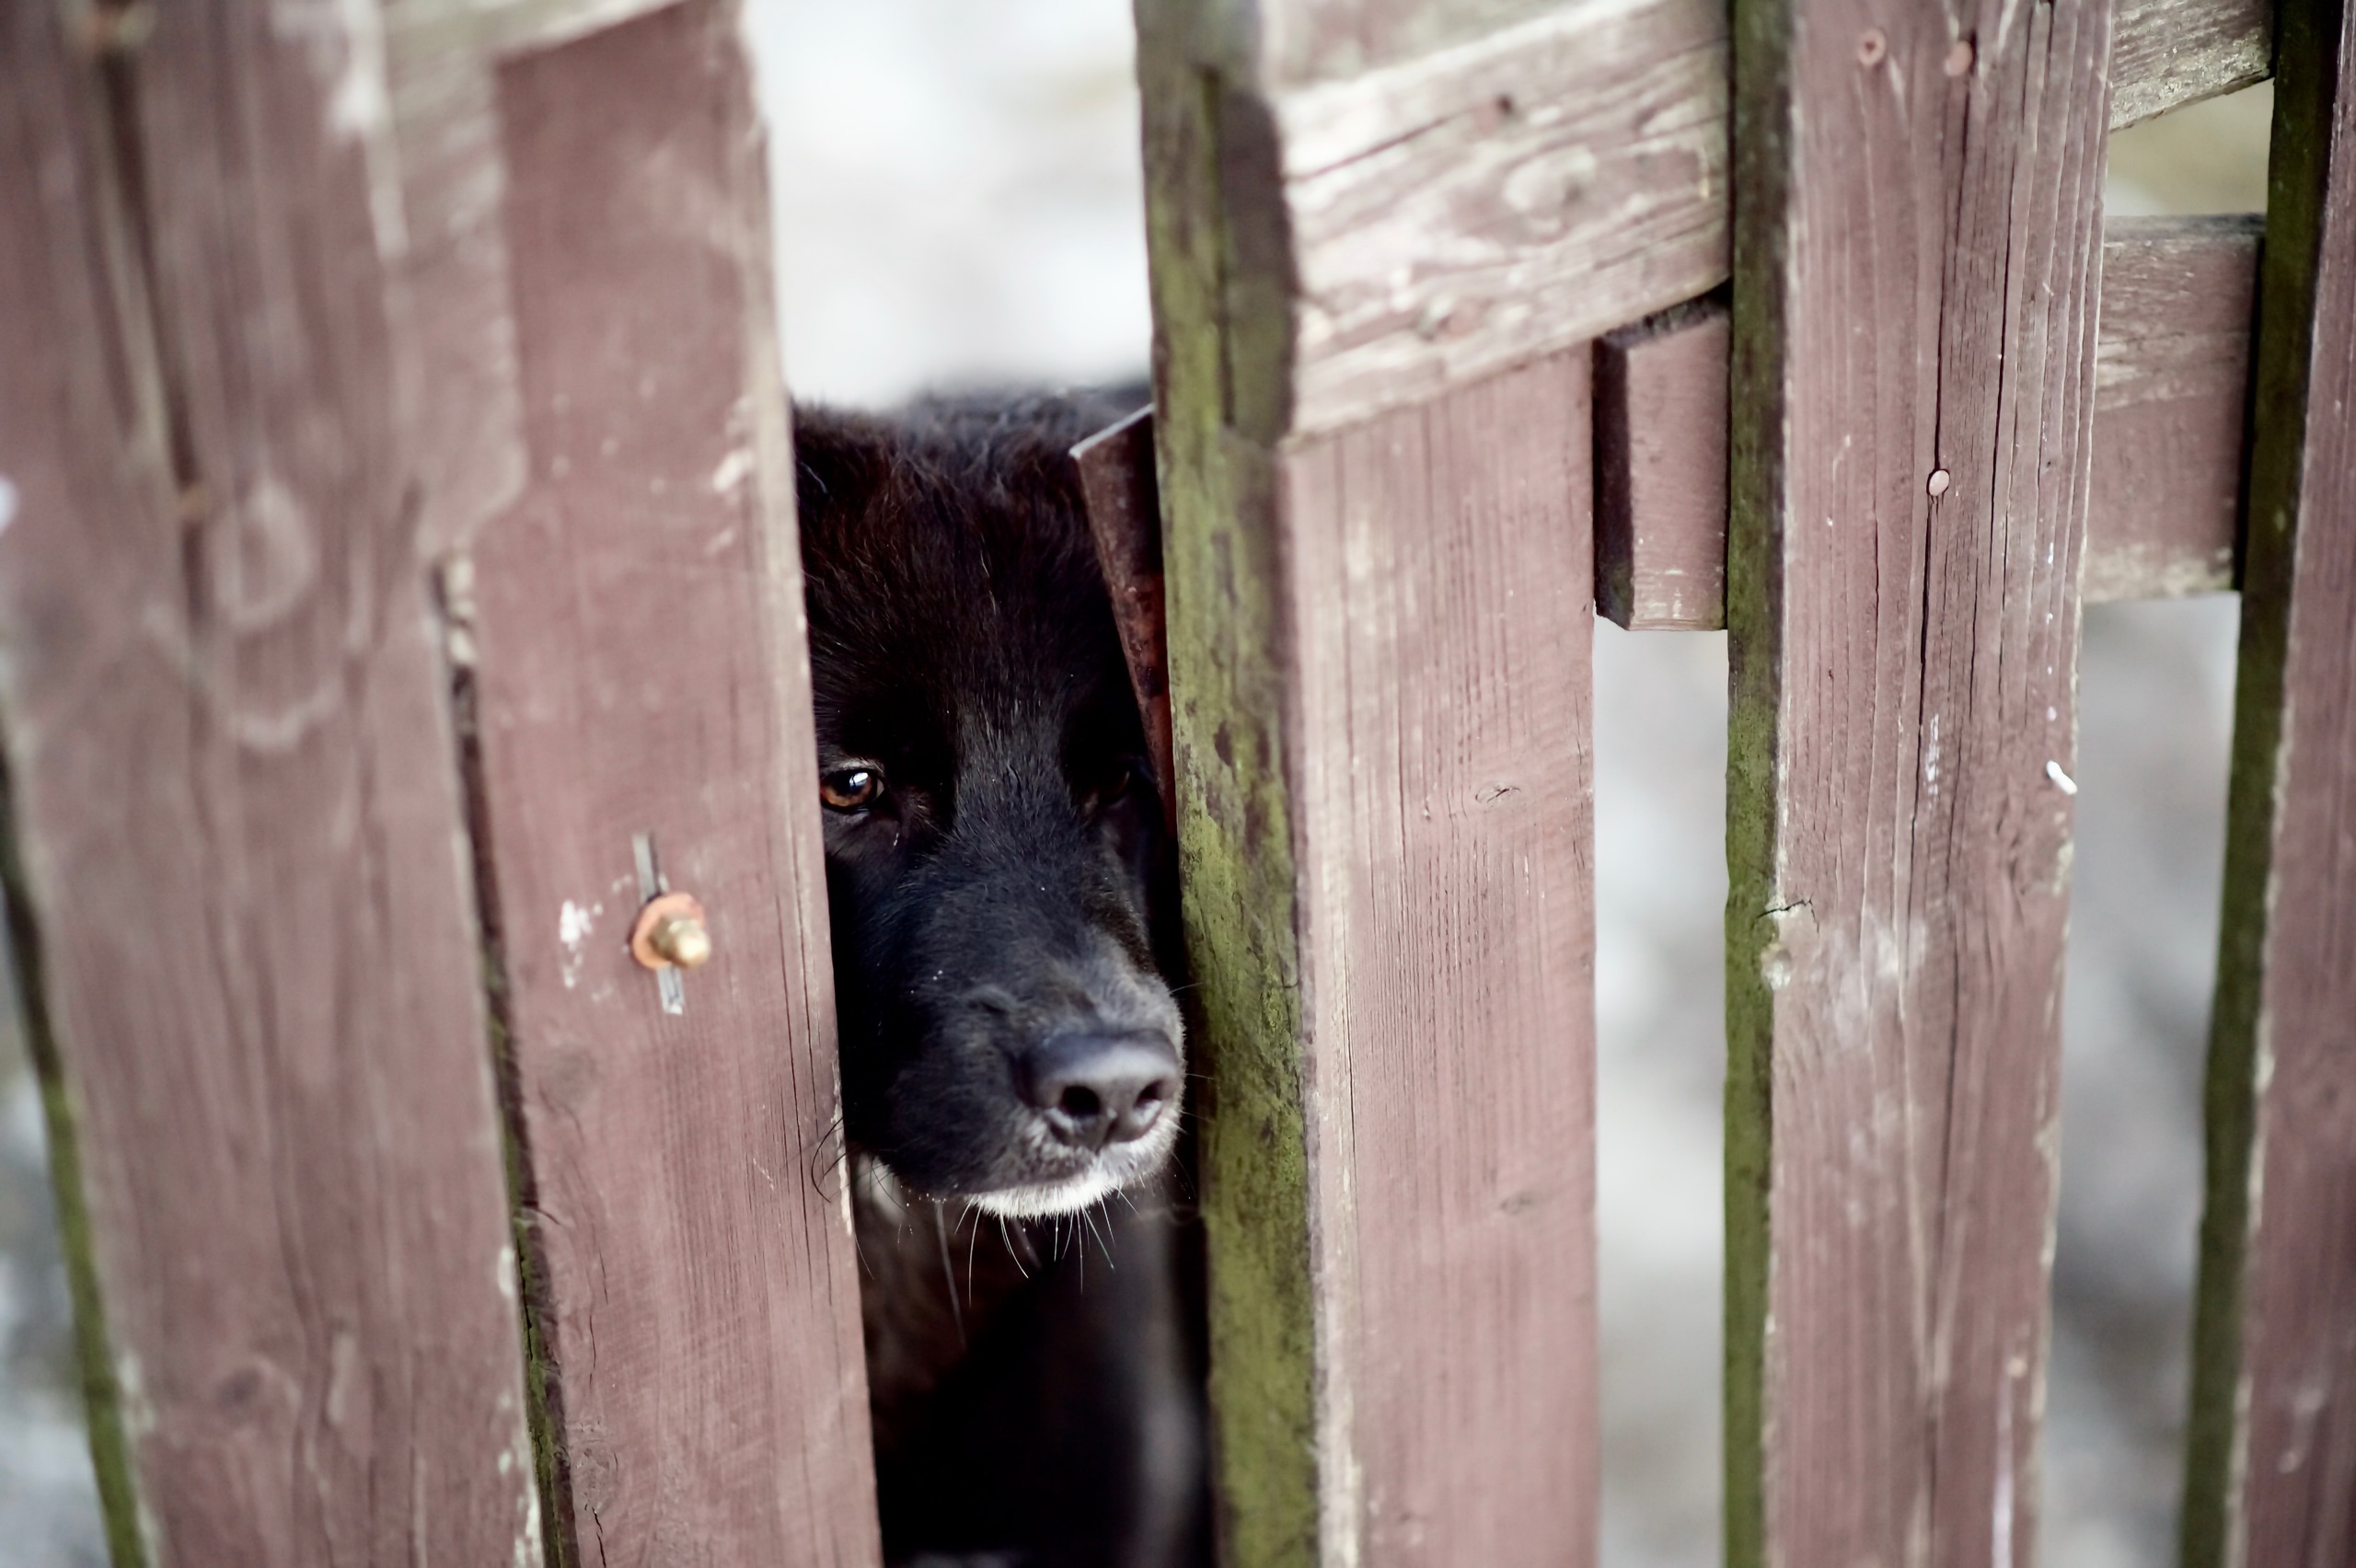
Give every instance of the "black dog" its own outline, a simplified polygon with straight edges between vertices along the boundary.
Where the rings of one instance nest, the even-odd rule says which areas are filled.
[[[1182,1246],[1155,1185],[1179,1137],[1184,1032],[1167,983],[1169,854],[1135,705],[1067,451],[1141,400],[1082,398],[938,399],[887,420],[805,409],[797,412],[798,487],[837,990],[845,1124],[852,1152],[884,1545],[894,1563],[1147,1568],[1195,1562],[1202,1548],[1200,1383],[1181,1304]]]

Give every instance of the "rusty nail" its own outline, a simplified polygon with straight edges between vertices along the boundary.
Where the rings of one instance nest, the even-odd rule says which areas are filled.
[[[1860,38],[1856,49],[1857,59],[1861,64],[1869,67],[1878,63],[1888,52],[1888,41],[1885,34],[1879,28],[1868,28]]]
[[[684,970],[698,968],[710,960],[713,951],[702,906],[692,894],[670,892],[649,901],[640,911],[629,941],[633,955],[641,964],[653,971],[673,966]]]

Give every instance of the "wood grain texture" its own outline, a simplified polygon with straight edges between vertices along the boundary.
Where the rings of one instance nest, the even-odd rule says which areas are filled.
[[[1597,1550],[1597,1400],[1594,1310],[1591,477],[1588,467],[1588,352],[1582,347],[1288,454],[1278,480],[1294,661],[1289,762],[1301,891],[1303,1037],[1318,1323],[1325,1561],[1371,1565],[1594,1562]]]
[[[1230,5],[1207,7],[1195,25],[1207,34],[1256,43],[1254,91],[1273,110],[1281,144],[1285,213],[1300,291],[1289,312],[1298,349],[1292,422],[1301,432],[1329,431],[1640,319],[1722,282],[1727,271],[1727,11],[1698,0],[1582,0],[1540,8],[1511,0],[1295,0],[1245,13]],[[2271,70],[2272,11],[2268,0],[2136,0],[2119,12],[2112,57],[2115,126],[2262,79]]]
[[[1596,363],[1597,600],[1600,614],[1628,629],[1718,629],[1725,625],[1728,319],[1722,301],[1705,298],[1612,333],[1598,343]]]
[[[2119,0],[2113,25],[2111,127],[2119,130],[2190,103],[2256,84],[2272,74],[2274,63],[2275,0]]]
[[[1174,836],[1176,793],[1168,680],[1166,604],[1160,503],[1156,483],[1152,409],[1149,406],[1085,441],[1072,450],[1092,536],[1112,602],[1125,657],[1143,719],[1149,758],[1169,828]]]
[[[2109,17],[2107,0],[1967,4],[1955,13],[1881,0],[1741,0],[1738,7],[1728,838],[1727,1559],[1733,1565],[2033,1562],[2053,1196],[2059,1032],[2073,764],[2078,559],[2089,494]]]
[[[376,151],[351,111],[380,89],[364,7],[313,14],[298,35],[262,6],[225,1],[160,6],[136,52],[91,59],[60,37],[67,8],[19,5],[0,21],[0,456],[11,516],[0,543],[0,677],[21,882],[12,891],[58,1126],[77,1161],[104,1342],[92,1419],[119,1564],[537,1563],[541,1545],[524,1415],[515,1282],[456,763],[417,540],[416,432]]]
[[[2087,603],[2178,596],[2233,588],[2239,533],[2249,352],[2260,225],[2252,216],[2121,219],[2105,226],[2105,285],[2097,356],[2092,490],[2082,594]],[[1599,608],[1633,629],[1708,628],[1722,625],[1726,509],[1727,339],[1723,306],[1697,301],[1610,336],[1598,347]]]
[[[2097,354],[2093,483],[2084,571],[2084,597],[2090,603],[2223,591],[2233,587],[2242,512],[2242,478],[2261,221],[2236,216],[2116,220],[2106,225],[2100,343]]]
[[[501,54],[552,45],[658,7],[669,0],[373,0],[380,27],[385,77],[382,104],[370,104],[364,122],[375,156],[376,200],[399,238],[398,259],[416,382],[433,392],[417,401],[417,464],[423,499],[420,527],[427,549],[436,555],[465,547],[478,529],[514,502],[525,481],[508,259],[501,218],[506,190],[498,142],[494,68]]]
[[[1202,1152],[1222,1558],[1229,1564],[1588,1562],[1594,1560],[1591,889],[1588,692],[1592,571],[1586,346],[1345,431],[1306,438],[1292,426],[1291,269],[1276,126],[1234,39],[1181,0],[1139,6],[1157,334],[1157,423],[1193,1036],[1207,1058]]]
[[[2356,17],[2340,0],[2286,0],[2270,168],[2219,978],[2208,1088],[2209,1193],[2204,1216],[2183,1547],[2187,1568],[2338,1568],[2356,1560]]]
[[[512,510],[483,530],[472,555],[482,790],[536,1255],[539,1332],[552,1359],[570,1547],[581,1562],[696,1561],[863,1565],[878,1560],[858,1293],[837,1121],[835,1035],[789,443],[768,291],[766,182],[732,6],[690,0],[579,40],[507,57],[495,78],[527,487]],[[684,979],[684,1011],[671,1015],[626,944],[640,896],[633,841],[647,835],[667,885],[699,898],[716,956]]]
[[[1725,12],[1703,0],[1588,0],[1429,57],[1275,98],[1296,277],[1294,428],[1329,431],[1579,341],[1714,285],[1726,272]]]
[[[2273,69],[2274,10],[2272,0],[2121,0],[2114,21],[2112,127],[2121,129],[2183,105],[2262,81]],[[1266,73],[1274,85],[1288,86],[1346,78],[1382,65],[1394,65],[1504,29],[1555,8],[1560,0],[1265,0],[1260,5]]]

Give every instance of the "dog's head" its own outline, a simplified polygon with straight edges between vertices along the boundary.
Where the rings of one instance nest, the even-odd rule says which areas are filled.
[[[1160,1169],[1177,1137],[1183,1068],[1180,1017],[1157,967],[1151,891],[1164,850],[1144,739],[1067,452],[1105,412],[1055,398],[928,403],[892,421],[805,409],[797,413],[798,488],[849,1138],[910,1188],[1012,1216],[1074,1211]]]

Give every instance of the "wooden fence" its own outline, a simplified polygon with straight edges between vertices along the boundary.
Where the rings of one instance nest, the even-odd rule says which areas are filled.
[[[2081,604],[2239,585],[2243,629],[2184,1540],[2188,1564],[2339,1568],[2356,1559],[2356,92],[2346,0],[1140,0],[1175,798],[1195,978],[1222,1552],[1230,1564],[1591,1564],[1596,1557],[1590,617],[1731,632],[1727,1513],[1734,1565],[2029,1563],[2035,1554]],[[729,0],[51,0],[0,7],[0,705],[6,733],[7,913],[50,1112],[110,1539],[118,1564],[876,1562],[854,1257],[837,1160],[831,1011],[785,405],[773,345],[761,149]],[[2278,71],[2270,212],[2246,222],[2103,223],[2107,132]],[[666,887],[701,899],[717,957],[659,984],[622,941],[641,903]]]

